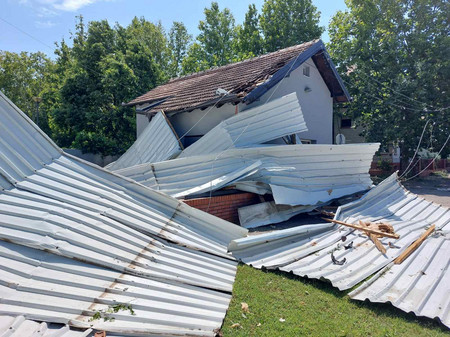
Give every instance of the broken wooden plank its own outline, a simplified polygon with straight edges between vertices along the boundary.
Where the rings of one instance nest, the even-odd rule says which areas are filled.
[[[428,229],[414,242],[401,254],[394,260],[395,265],[396,264],[400,264],[425,241],[425,239],[435,230],[435,226],[434,224]]]
[[[378,239],[376,235],[371,233],[366,232],[369,237],[372,241],[378,250],[383,254],[387,253],[385,248],[382,244]],[[366,225],[360,220],[359,219],[359,224],[362,226]]]
[[[371,233],[379,235],[383,237],[387,237],[397,239],[401,236],[397,234],[386,233],[378,230],[376,230],[358,225],[344,222],[342,221],[331,219],[326,218],[322,218],[323,220],[339,224],[356,229],[369,233]]]

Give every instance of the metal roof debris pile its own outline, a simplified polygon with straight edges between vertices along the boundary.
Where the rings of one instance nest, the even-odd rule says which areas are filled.
[[[237,149],[232,149],[222,152],[220,156],[213,154],[174,159],[158,163],[140,165],[116,171],[116,173],[123,175],[154,189],[176,197],[180,197],[218,189],[238,183],[235,187],[254,192],[259,190],[271,192],[277,204],[292,205],[312,205],[368,189],[372,184],[368,171],[374,154],[379,147],[378,143],[368,144],[328,145],[320,144],[276,145]],[[257,184],[258,189],[252,191],[252,183]]]
[[[279,269],[296,275],[327,280],[341,290],[349,289],[377,272],[375,276],[349,294],[352,298],[361,300],[368,299],[375,302],[389,302],[403,310],[432,318],[438,318],[449,327],[450,309],[449,286],[447,281],[450,256],[449,231],[450,227],[450,209],[428,201],[404,189],[397,180],[397,175],[393,174],[358,200],[339,207],[336,213],[335,220],[358,225],[359,221],[377,223],[390,224],[399,238],[382,237],[378,238],[387,253],[382,253],[371,240],[366,232],[338,225],[330,224],[305,225],[294,228],[233,240],[228,249],[239,259],[258,268]],[[432,225],[436,230],[428,238],[424,234]],[[420,238],[425,241],[420,245],[412,244]],[[403,255],[409,250],[413,251],[411,256]]]
[[[185,149],[178,158],[215,153],[219,153],[231,148],[239,148],[253,146],[260,144],[289,135],[308,131],[296,93],[295,92],[279,98],[262,105],[241,112],[221,122],[193,144]]]
[[[173,335],[186,334],[212,337],[213,330],[220,327],[228,305],[237,263],[226,253],[229,240],[245,236],[247,230],[190,207],[182,202],[64,153],[11,102],[0,92],[0,235],[0,251],[0,314],[23,315],[27,318],[103,330],[132,335]],[[115,305],[123,305],[133,308],[127,312],[115,311]]]
[[[112,171],[140,164],[156,162],[167,160],[177,156],[183,149],[182,145],[171,125],[164,112],[160,111],[155,115],[139,137],[127,151],[118,159],[105,167],[106,168]]]

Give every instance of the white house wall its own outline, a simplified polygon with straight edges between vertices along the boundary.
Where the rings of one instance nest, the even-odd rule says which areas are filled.
[[[256,101],[242,109],[243,110],[265,103],[270,96],[270,100],[278,98],[295,91],[300,102],[305,120],[309,131],[301,133],[300,138],[314,140],[319,144],[333,144],[333,99],[330,92],[318,70],[311,58],[310,58],[296,69],[287,77],[268,91]],[[303,76],[303,69],[306,65],[310,67],[310,77]],[[305,86],[310,88],[311,92],[305,92]]]
[[[209,107],[203,110],[199,109],[196,109],[191,112],[180,113],[173,116],[168,116],[179,137],[183,136],[187,132],[186,136],[202,136],[216,126],[222,121],[236,114],[236,106],[229,103],[226,103],[219,108],[213,107],[214,108]],[[182,142],[186,145],[190,145],[189,143],[185,144],[186,140],[182,138]],[[201,119],[204,115],[205,117]]]

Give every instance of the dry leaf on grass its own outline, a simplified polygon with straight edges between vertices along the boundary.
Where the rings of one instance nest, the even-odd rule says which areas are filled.
[[[248,313],[250,312],[248,304],[244,302],[241,302],[241,307],[242,311]]]
[[[235,323],[231,325],[231,328],[242,328],[241,324],[239,323]]]

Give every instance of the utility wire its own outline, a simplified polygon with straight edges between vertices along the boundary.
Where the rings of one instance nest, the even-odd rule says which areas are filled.
[[[427,120],[427,121],[423,129],[422,133],[415,151],[414,155],[406,169],[405,169],[403,173],[399,178],[401,178],[409,172],[408,170],[413,162],[417,154],[420,147],[421,142],[425,132],[427,126],[430,121],[431,120]],[[411,167],[411,168],[412,169],[414,166]]]
[[[446,140],[443,145],[439,151],[433,159],[425,168],[415,175],[403,181],[405,182],[410,180],[413,179],[418,176],[425,171],[428,167],[432,165],[438,157],[447,144],[450,138],[450,134],[449,134]]]

